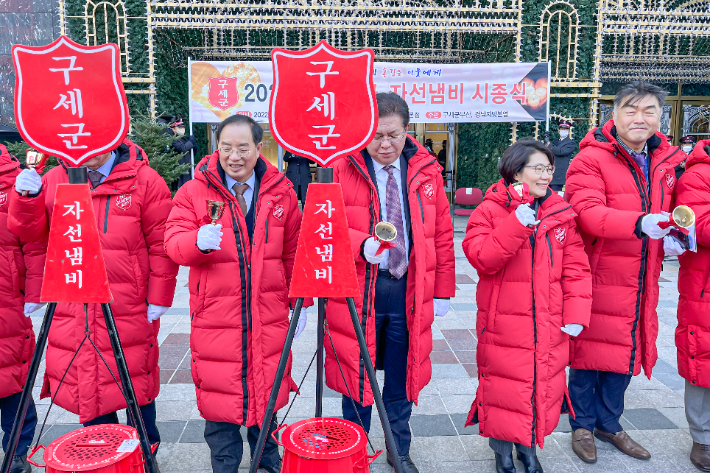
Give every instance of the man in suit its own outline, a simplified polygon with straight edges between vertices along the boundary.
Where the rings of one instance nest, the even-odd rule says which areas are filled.
[[[406,473],[419,472],[409,456],[411,432],[408,424],[414,402],[431,378],[432,324],[435,316],[444,316],[449,309],[449,298],[455,296],[455,267],[452,224],[440,166],[435,157],[423,146],[407,135],[409,112],[406,102],[395,93],[378,93],[379,122],[375,137],[365,150],[341,160],[334,165],[334,181],[342,185],[352,248],[362,297],[355,300],[370,353],[377,367],[385,371],[383,398],[397,450]],[[369,432],[373,398],[364,370],[345,299],[329,299],[327,311],[328,324],[337,356],[337,361],[329,343],[326,344],[326,379],[328,386],[341,393],[344,418],[357,423],[362,419],[363,427]],[[395,247],[377,254],[380,244],[373,236],[375,224],[386,220],[396,227]],[[393,465],[391,449],[388,453],[388,464]]]
[[[562,191],[566,181],[566,177],[572,155],[578,150],[577,143],[571,137],[571,124],[567,122],[561,121],[559,125],[559,131],[560,139],[550,142],[550,148],[555,156],[555,171],[550,185],[551,189],[557,192]]]

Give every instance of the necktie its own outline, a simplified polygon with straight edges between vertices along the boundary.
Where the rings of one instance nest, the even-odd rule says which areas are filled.
[[[246,216],[247,212],[247,208],[246,201],[243,195],[250,186],[246,184],[235,183],[232,188],[235,192],[237,201],[241,209],[243,216]]]
[[[88,173],[88,178],[91,183],[93,189],[94,188],[100,183],[102,177],[104,177],[103,174],[98,171],[89,170]]]
[[[390,273],[397,279],[401,278],[407,270],[406,251],[404,236],[404,227],[402,217],[402,206],[400,198],[401,194],[393,172],[399,170],[391,165],[387,165],[382,168],[388,173],[388,177],[386,187],[386,195],[387,217],[388,221],[394,225],[397,231],[397,235],[394,241],[397,247],[389,249],[389,256],[388,261]]]

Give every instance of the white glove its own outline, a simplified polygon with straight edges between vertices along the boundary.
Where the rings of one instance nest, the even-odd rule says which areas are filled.
[[[434,298],[433,303],[434,301],[434,315],[440,317],[444,316],[448,311],[450,307],[450,299],[446,299]]]
[[[686,250],[682,244],[675,238],[669,235],[664,237],[663,238],[663,245],[665,256],[679,256],[683,254]]]
[[[25,303],[24,306],[24,315],[29,318],[31,314],[38,310],[45,305],[47,304],[45,303]]]
[[[363,251],[365,258],[369,263],[374,264],[380,264],[384,259],[384,251],[378,255],[374,255],[380,247],[380,242],[373,237],[369,237],[365,242],[364,246]]]
[[[16,176],[15,189],[19,194],[23,194],[23,192],[27,192],[30,194],[38,194],[42,186],[41,176],[33,169],[26,169]]]
[[[659,239],[665,236],[670,232],[672,228],[661,229],[657,224],[661,222],[669,222],[669,216],[661,214],[648,214],[642,218],[641,224],[642,232],[647,235],[652,239]]]
[[[522,225],[528,227],[528,226],[537,225],[540,221],[535,219],[535,212],[531,209],[530,204],[524,204],[518,206],[515,211],[516,216]]]
[[[568,324],[560,328],[562,329],[560,330],[574,337],[578,336],[582,331],[584,327],[582,325],[578,324]]]
[[[294,336],[294,339],[297,339],[304,330],[306,326],[307,322],[307,307],[302,307]],[[293,316],[293,310],[290,315]]]
[[[221,233],[222,224],[213,225],[209,224],[208,225],[204,225],[199,229],[197,237],[197,246],[201,251],[214,250],[221,250],[220,246],[223,234]]]
[[[147,312],[147,319],[149,323],[159,319],[168,309],[168,307],[159,306],[157,305],[149,304]]]

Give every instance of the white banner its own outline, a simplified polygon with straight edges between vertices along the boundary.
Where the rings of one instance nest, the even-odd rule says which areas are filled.
[[[374,80],[377,92],[393,91],[403,97],[409,105],[411,122],[418,123],[506,122],[545,121],[549,111],[549,63],[516,63],[448,64],[375,63]],[[268,123],[269,105],[273,75],[271,62],[190,61],[189,65],[190,99],[190,120],[194,123],[217,123],[234,114],[242,114],[250,116],[260,123]]]

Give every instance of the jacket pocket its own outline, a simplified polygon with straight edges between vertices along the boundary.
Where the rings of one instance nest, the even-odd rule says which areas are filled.
[[[604,243],[605,239],[599,238],[594,240],[592,254],[590,259],[590,263],[591,273],[594,274],[600,258]]]

